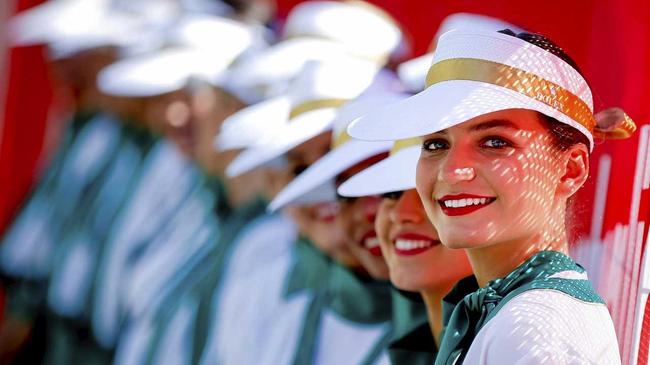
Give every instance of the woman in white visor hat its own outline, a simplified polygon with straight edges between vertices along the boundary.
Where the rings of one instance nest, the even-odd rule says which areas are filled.
[[[417,168],[416,185],[425,210],[438,231],[441,242],[448,247],[466,250],[478,285],[462,280],[443,301],[445,326],[436,363],[568,363],[572,362],[621,363],[611,317],[604,302],[593,289],[583,268],[567,256],[566,213],[568,200],[583,184],[588,175],[589,157],[594,138],[627,137],[636,129],[633,122],[621,111],[596,120],[590,88],[569,57],[548,39],[538,35],[508,31],[488,32],[454,30],[440,37],[427,78],[426,89],[411,98],[363,117],[351,125],[348,131],[353,137],[374,140],[422,137],[422,149]]]
[[[393,363],[420,363],[425,359],[435,359],[436,349],[440,339],[442,324],[441,301],[457,281],[472,273],[465,252],[448,248],[441,244],[434,226],[430,222],[415,189],[415,172],[420,152],[420,138],[395,141],[391,149],[389,157],[352,176],[338,187],[339,195],[350,197],[360,197],[378,195],[383,197],[375,218],[375,230],[393,285],[403,291],[393,293],[394,331],[388,353]],[[422,295],[402,295],[407,292],[417,292]]]

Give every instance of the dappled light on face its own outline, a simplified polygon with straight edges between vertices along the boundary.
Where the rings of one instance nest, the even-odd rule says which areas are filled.
[[[564,213],[567,196],[557,193],[563,173],[564,154],[554,146],[554,139],[541,125],[534,111],[513,110],[494,113],[488,117],[480,117],[459,126],[423,138],[423,149],[418,166],[418,189],[424,201],[424,205],[429,217],[439,230],[442,242],[454,248],[469,248],[487,246],[500,242],[527,239],[538,248],[564,238]],[[496,116],[510,120],[520,129],[515,131],[505,127],[482,128],[483,124]]]
[[[381,280],[386,280],[389,278],[388,269],[380,247],[375,227],[375,220],[381,199],[377,195],[357,198],[347,198],[340,201],[340,211],[337,218],[337,222],[341,227],[345,236],[345,241],[351,254],[356,258],[371,277]]]
[[[378,240],[389,268],[391,282],[400,289],[410,291],[425,291],[444,295],[460,279],[471,274],[471,268],[464,251],[450,249],[440,244],[436,230],[427,217],[418,195],[414,188],[406,191],[386,194],[381,203],[378,210],[375,225]]]

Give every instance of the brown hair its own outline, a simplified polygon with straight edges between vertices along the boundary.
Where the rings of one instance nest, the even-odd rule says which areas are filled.
[[[561,122],[554,118],[540,112],[540,119],[543,125],[545,126],[553,140],[553,145],[560,151],[566,151],[572,146],[582,143],[586,146],[590,145],[588,138],[582,132],[571,126]],[[584,76],[574,60],[560,47],[548,38],[542,35],[526,32],[516,33],[509,29],[505,29],[498,32],[516,37],[536,46],[541,48],[563,60],[578,72],[584,79]],[[577,218],[587,211],[585,203],[577,203],[574,194],[566,202],[565,224],[567,228],[567,233],[570,242],[575,242],[579,235],[579,231],[578,227],[580,222]]]
[[[561,151],[565,151],[570,147],[579,143],[589,146],[589,140],[584,134],[573,127],[561,122],[554,118],[539,112],[542,121],[544,125],[548,130],[553,140],[555,147]],[[516,33],[509,29],[499,30],[499,33],[506,34],[518,38],[545,50],[563,60],[578,72],[584,79],[584,76],[574,60],[560,47],[547,37],[539,34],[524,32]]]

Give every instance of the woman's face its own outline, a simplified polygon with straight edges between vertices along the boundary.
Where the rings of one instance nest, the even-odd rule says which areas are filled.
[[[422,150],[417,169],[417,189],[427,214],[437,229],[441,240],[447,246],[453,248],[475,248],[491,246],[498,243],[547,242],[564,226],[564,215],[566,200],[578,187],[570,187],[574,182],[570,181],[576,173],[569,162],[572,157],[571,151],[561,152],[553,146],[553,141],[537,112],[520,109],[511,109],[483,115],[442,131],[424,137]]]
[[[309,238],[317,248],[345,266],[355,268],[359,266],[358,260],[352,255],[347,244],[341,227],[336,218],[339,212],[339,205],[336,201],[329,203],[324,203],[286,207],[284,211],[288,213],[296,223],[300,232]],[[286,184],[329,151],[330,141],[330,133],[324,133],[293,149],[287,153]]]
[[[428,219],[421,201],[415,189],[402,192],[387,194],[380,205],[375,223],[376,230],[384,257],[389,267],[390,279],[396,287],[404,290],[413,291],[433,290],[446,292],[460,279],[469,275],[472,271],[464,250],[457,250],[446,247],[440,243],[437,232]]]
[[[237,154],[234,152],[229,152],[221,153],[215,150],[213,140],[220,130],[223,122],[226,118],[240,109],[245,105],[241,102],[231,95],[217,88],[207,85],[200,85],[191,96],[191,107],[194,118],[194,132],[195,142],[193,146],[193,156],[199,165],[205,171],[214,175],[221,176],[227,165]]]
[[[190,94],[185,90],[178,90],[165,94],[151,97],[144,99],[144,117],[146,125],[154,132],[162,134],[168,138],[186,155],[191,156],[194,148],[194,117],[192,113]]]
[[[346,241],[352,254],[357,258],[369,275],[378,280],[389,280],[389,274],[387,265],[383,257],[376,231],[375,230],[375,221],[381,198],[377,196],[366,196],[358,198],[346,198],[340,199],[340,212],[337,217],[338,221],[344,232]],[[366,160],[352,167],[340,174],[337,178],[337,185],[343,182],[353,175],[386,157],[385,153]]]

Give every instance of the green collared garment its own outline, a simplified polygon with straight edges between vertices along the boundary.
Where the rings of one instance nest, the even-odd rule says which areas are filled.
[[[171,318],[190,300],[196,304],[195,320],[190,330],[192,334],[190,353],[192,365],[199,363],[207,339],[211,316],[214,310],[213,299],[220,286],[227,261],[237,234],[249,223],[266,212],[267,203],[264,199],[257,197],[241,207],[234,208],[228,203],[226,187],[221,179],[216,177],[206,177],[207,184],[216,197],[214,209],[214,214],[218,227],[218,235],[213,238],[217,241],[197,263],[185,268],[184,272],[179,274],[182,278],[164,301],[158,313],[155,313],[155,325],[157,329],[146,356],[146,363],[154,363],[161,352],[161,348],[164,344],[163,337],[170,329]]]
[[[392,338],[388,348],[389,357],[392,364],[427,365],[432,364],[435,360],[437,351],[435,341],[428,321],[427,310],[425,305],[421,298],[414,298],[408,297],[397,289],[394,289],[392,294],[393,316]]]
[[[308,290],[313,293],[313,297],[304,319],[302,333],[294,359],[293,364],[309,364],[315,361],[319,338],[319,331],[321,327],[324,313],[329,310],[346,321],[362,326],[386,324],[387,329],[391,316],[391,290],[389,282],[380,282],[361,276],[334,262],[327,256],[314,247],[308,239],[302,238],[297,243],[297,260],[289,278],[285,297],[302,290]],[[367,353],[362,363],[373,363],[379,356],[388,344],[389,336],[384,333]]]
[[[442,336],[440,348],[435,365],[462,363],[474,339],[480,330],[488,321],[494,317],[507,302],[525,291],[536,289],[552,289],[562,292],[582,301],[603,304],[603,300],[598,296],[588,280],[579,280],[550,277],[560,272],[573,271],[584,273],[584,269],[569,257],[559,252],[553,251],[543,251],[534,255],[506,276],[489,282],[485,287],[479,288],[474,277],[461,280],[443,300],[443,321],[446,325]]]

